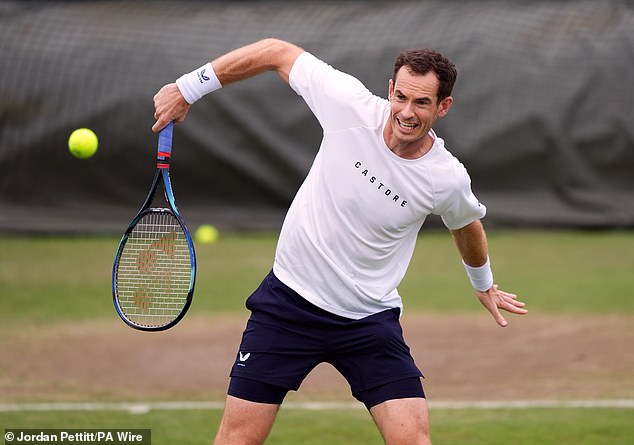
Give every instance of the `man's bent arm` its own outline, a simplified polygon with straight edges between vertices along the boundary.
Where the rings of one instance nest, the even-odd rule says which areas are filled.
[[[221,86],[227,85],[259,74],[268,71],[276,71],[284,81],[288,83],[291,69],[296,60],[305,50],[291,43],[276,39],[268,38],[231,51],[219,57],[211,62],[212,68]],[[191,105],[186,101],[175,82],[166,85],[154,96],[155,114],[156,123],[152,127],[153,131],[158,132],[171,121],[183,122]]]
[[[213,68],[220,82],[224,86],[256,75],[268,71],[276,71],[284,81],[288,84],[291,69],[295,61],[305,50],[291,43],[276,39],[268,38],[239,48],[219,57],[211,62]]]

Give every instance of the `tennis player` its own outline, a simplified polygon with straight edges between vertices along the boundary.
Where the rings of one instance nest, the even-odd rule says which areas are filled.
[[[263,444],[288,390],[297,390],[308,373],[320,362],[330,362],[349,382],[353,396],[366,405],[387,444],[430,444],[428,410],[419,371],[403,338],[399,319],[403,306],[397,288],[407,270],[421,226],[428,214],[438,214],[452,234],[477,297],[501,327],[508,325],[499,309],[520,315],[528,312],[515,295],[500,290],[494,283],[488,255],[487,240],[480,220],[487,210],[472,193],[469,176],[463,165],[449,152],[431,127],[450,110],[456,69],[448,59],[433,50],[408,50],[397,57],[387,100],[371,94],[359,80],[332,67],[296,45],[275,39],[265,39],[228,53],[165,86],[154,96],[156,122],[152,129],[157,132],[171,120],[182,122],[192,104],[209,92],[266,71],[276,71],[307,104],[323,127],[323,140],[310,171],[291,204],[281,230],[272,270],[246,302],[251,312],[231,373],[224,414],[216,438],[215,444]]]

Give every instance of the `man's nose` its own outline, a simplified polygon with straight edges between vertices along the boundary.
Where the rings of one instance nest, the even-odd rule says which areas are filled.
[[[414,108],[412,103],[406,103],[401,111],[401,115],[404,119],[408,119],[409,118],[414,117]]]

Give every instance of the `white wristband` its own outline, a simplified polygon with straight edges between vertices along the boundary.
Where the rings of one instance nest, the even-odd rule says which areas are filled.
[[[473,267],[466,264],[463,259],[463,264],[473,287],[477,290],[483,292],[491,288],[494,283],[492,271],[490,265],[489,257],[488,256],[485,264],[479,267]]]
[[[176,84],[179,90],[185,99],[190,105],[192,104],[205,95],[211,92],[223,88],[215,73],[210,63],[208,63],[187,74],[183,75],[176,80]]]

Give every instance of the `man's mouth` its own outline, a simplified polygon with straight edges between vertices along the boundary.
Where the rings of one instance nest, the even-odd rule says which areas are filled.
[[[397,121],[399,126],[407,130],[411,130],[417,127],[418,125],[418,123],[414,122],[403,121],[398,118],[396,118]]]

